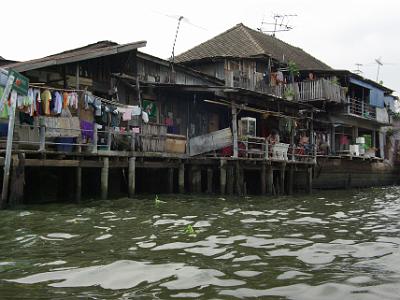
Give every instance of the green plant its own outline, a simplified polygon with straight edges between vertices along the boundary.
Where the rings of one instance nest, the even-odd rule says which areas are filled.
[[[167,203],[164,201],[159,200],[158,195],[156,195],[155,198],[155,206],[158,207],[159,207],[160,204]]]
[[[192,225],[189,224],[185,227],[184,232],[185,234],[192,235],[196,235],[196,231],[195,230],[192,226]]]
[[[292,82],[294,82],[294,77],[299,75],[300,73],[299,69],[295,62],[291,60],[289,60],[288,65],[288,70],[290,75],[291,81]]]
[[[293,88],[289,87],[285,89],[283,97],[288,100],[292,100],[295,95]]]

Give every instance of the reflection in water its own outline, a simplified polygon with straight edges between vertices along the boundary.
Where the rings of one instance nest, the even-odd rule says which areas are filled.
[[[313,196],[270,198],[250,198],[160,197],[165,203],[156,207],[151,199],[96,201],[79,206],[70,204],[56,204],[26,207],[22,210],[0,211],[0,295],[6,299],[37,298],[63,299],[68,298],[108,299],[159,298],[236,298],[259,297],[276,299],[400,299],[400,188],[393,187],[356,191],[322,192]],[[194,233],[188,234],[185,228],[192,225]]]

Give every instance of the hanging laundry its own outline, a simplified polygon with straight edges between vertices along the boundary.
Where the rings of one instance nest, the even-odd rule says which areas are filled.
[[[19,115],[20,124],[25,124],[32,125],[33,127],[34,123],[34,118],[28,114],[21,111],[20,110]]]
[[[97,98],[96,97],[93,103],[93,105],[95,109],[95,116],[99,117],[100,116],[102,115],[102,109],[101,100]]]
[[[44,90],[41,95],[40,97],[41,99],[43,111],[45,115],[50,115],[50,103],[52,100],[52,96],[50,91],[48,90]]]
[[[94,125],[93,123],[82,120],[80,122],[80,126],[82,133],[82,138],[86,139],[88,142],[89,138],[91,140],[93,140],[94,134]]]
[[[68,97],[69,106],[76,109],[78,108],[78,94],[75,92],[71,92]]]
[[[0,104],[0,107],[2,107],[0,113],[0,118],[8,118],[9,113],[8,100],[4,101],[6,102]],[[2,98],[4,91],[3,87],[0,86],[0,99]]]
[[[53,112],[56,114],[60,114],[62,110],[63,102],[63,98],[60,92],[56,91],[54,94],[54,105]]]
[[[63,95],[63,109],[66,109],[69,105],[69,94],[66,92],[64,92]]]
[[[133,110],[131,109],[126,109],[126,110],[122,115],[123,122],[124,121],[128,121],[132,119],[132,114]]]

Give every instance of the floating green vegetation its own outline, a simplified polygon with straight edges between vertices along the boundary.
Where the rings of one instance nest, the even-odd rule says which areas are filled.
[[[156,195],[155,198],[154,202],[155,200],[155,206],[158,207],[159,207],[160,203],[161,204],[167,203],[165,201],[161,201],[158,197],[158,195]]]
[[[192,225],[189,224],[185,227],[184,232],[184,233],[189,235],[194,236],[197,234],[195,230]]]

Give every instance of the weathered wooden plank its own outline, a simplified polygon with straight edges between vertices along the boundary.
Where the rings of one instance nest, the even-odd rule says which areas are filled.
[[[190,151],[189,156],[193,156],[204,153],[217,150],[228,146],[232,145],[232,133],[230,127],[225,129],[219,130],[214,132],[199,136],[190,139],[189,142],[190,148],[189,146]]]

